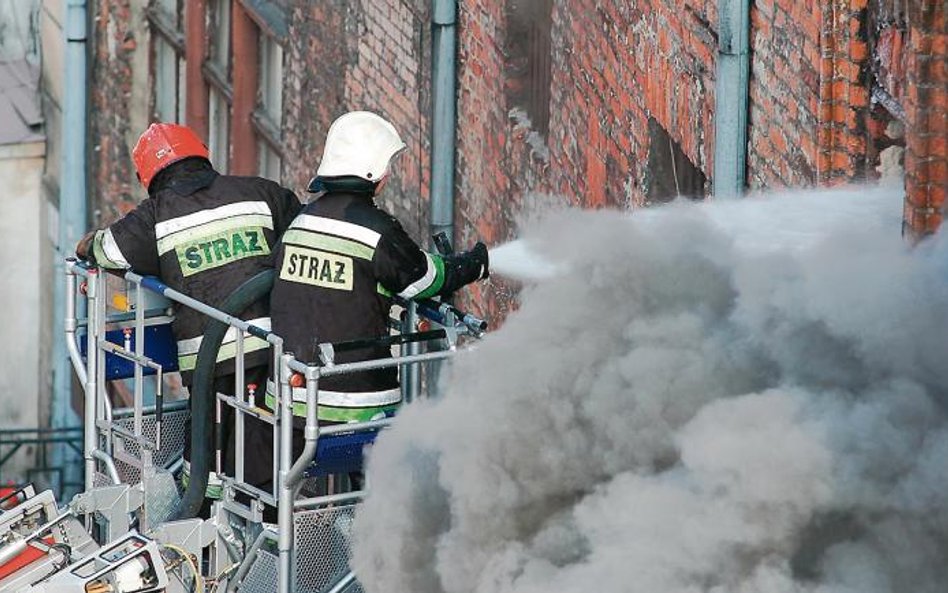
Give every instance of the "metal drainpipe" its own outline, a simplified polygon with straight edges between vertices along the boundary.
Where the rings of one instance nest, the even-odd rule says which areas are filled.
[[[719,26],[715,98],[715,141],[713,183],[713,193],[715,197],[740,197],[744,192],[746,181],[746,157],[749,99],[748,93],[749,71],[750,0],[718,0]]]
[[[456,88],[457,0],[434,0],[432,21],[433,29],[433,57],[432,94],[433,110],[431,156],[431,168],[430,236],[443,232],[454,242],[454,181],[456,130]]]
[[[54,378],[51,418],[53,427],[76,425],[79,417],[71,409],[72,371],[65,339],[65,257],[73,255],[75,246],[87,228],[86,167],[87,86],[87,46],[88,14],[86,0],[67,0],[64,31],[65,45],[64,74],[65,78],[62,117],[62,157],[60,179],[58,234],[58,247],[55,253],[55,288],[54,293],[53,360]],[[63,445],[53,452],[54,463],[66,468]]]
[[[454,244],[454,183],[456,140],[456,96],[457,88],[456,75],[457,19],[458,4],[456,0],[433,0],[432,15],[432,102],[433,106],[431,156],[430,238],[443,231]],[[420,382],[419,369],[406,367],[405,379],[408,386],[407,400],[415,399],[418,395]],[[427,366],[428,396],[434,395],[440,369],[440,361],[431,363]],[[408,345],[408,355],[414,355],[421,352],[419,343],[413,343]],[[438,248],[432,241],[433,251]]]

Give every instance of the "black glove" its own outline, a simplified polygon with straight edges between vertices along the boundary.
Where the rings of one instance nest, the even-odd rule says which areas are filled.
[[[86,260],[95,265],[95,260],[93,252],[93,243],[96,235],[96,231],[91,231],[84,236],[77,244],[75,252],[78,258]]]
[[[489,277],[489,259],[487,247],[484,243],[478,241],[470,251],[444,256],[445,280],[439,295],[448,296],[463,286],[475,281]]]
[[[473,261],[478,262],[481,266],[481,271],[479,276],[475,280],[485,279],[489,277],[489,256],[487,246],[482,242],[478,241],[472,249],[467,254]]]

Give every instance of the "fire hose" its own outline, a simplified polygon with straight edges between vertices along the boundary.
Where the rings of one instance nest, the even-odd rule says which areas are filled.
[[[196,517],[203,503],[210,473],[214,446],[211,437],[213,433],[214,374],[218,353],[229,326],[224,322],[212,319],[206,327],[194,368],[191,389],[191,444],[190,479],[180,502],[171,516],[176,520]],[[267,270],[259,273],[236,288],[218,309],[229,315],[238,315],[255,302],[269,295],[273,282],[274,270]],[[249,333],[265,339],[270,332],[251,326]]]

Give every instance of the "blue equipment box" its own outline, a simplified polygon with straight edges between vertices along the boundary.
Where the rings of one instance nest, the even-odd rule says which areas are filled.
[[[353,472],[362,470],[364,461],[363,448],[375,442],[378,430],[344,433],[318,438],[317,445],[316,461],[308,467],[305,473],[306,477],[321,477],[333,474],[339,474]]]
[[[169,323],[144,327],[144,355],[161,365],[164,372],[172,372],[178,370],[176,343]],[[127,379],[134,376],[134,363],[130,361],[110,353],[106,353],[105,360],[105,380]],[[117,345],[125,347],[125,336],[122,329],[106,331],[106,340]],[[85,358],[87,354],[87,343],[84,338],[79,341],[81,354]],[[136,347],[135,332],[131,332],[129,351],[134,352]],[[155,375],[155,370],[145,367],[142,375]]]

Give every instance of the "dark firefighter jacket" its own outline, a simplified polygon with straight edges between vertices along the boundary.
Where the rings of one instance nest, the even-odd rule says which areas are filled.
[[[271,297],[271,314],[274,332],[284,338],[284,350],[303,362],[318,362],[316,344],[379,337],[388,334],[387,322],[393,293],[405,298],[423,298],[453,291],[480,276],[447,266],[441,256],[425,252],[410,238],[396,219],[376,206],[371,196],[340,192],[329,192],[310,202],[292,223],[277,247],[275,261],[277,275]],[[396,368],[389,368],[320,378],[318,419],[330,422],[365,421],[394,411],[401,399]],[[390,356],[390,350],[385,346],[336,353],[335,363],[353,362]],[[294,415],[305,415],[305,388],[293,388]],[[266,398],[267,407],[275,408],[275,386],[270,382]]]
[[[107,268],[130,268],[140,274],[158,276],[170,287],[211,306],[217,306],[239,286],[257,273],[272,266],[271,252],[278,238],[303,207],[293,193],[273,182],[262,178],[220,175],[203,160],[190,159],[171,166],[161,173],[172,172],[153,181],[149,197],[133,210],[106,229],[97,232],[92,244],[92,253],[97,264]],[[179,368],[187,385],[194,367],[206,320],[203,315],[187,307],[176,307],[173,331],[177,341]],[[232,373],[236,344],[236,331],[231,327],[222,344],[215,372],[217,376]],[[244,345],[248,367],[267,363],[267,343],[258,338],[245,336]],[[239,316],[243,319],[264,328],[270,325],[266,303],[257,302]]]

